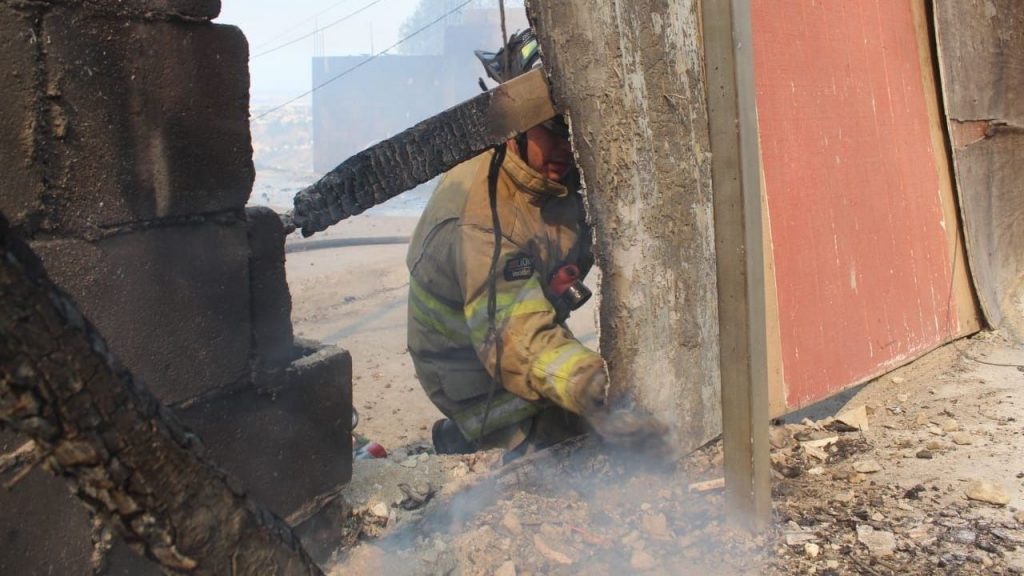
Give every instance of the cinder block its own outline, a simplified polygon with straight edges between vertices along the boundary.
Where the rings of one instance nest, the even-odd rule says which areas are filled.
[[[121,361],[164,403],[171,404],[193,398],[249,377],[250,311],[247,238],[245,224],[239,221],[211,222],[141,230],[90,243],[79,240],[60,240],[31,243],[42,259],[50,278],[72,295],[87,317],[97,326]]]
[[[258,366],[270,368],[284,367],[294,356],[293,327],[291,321],[291,300],[285,272],[285,232],[279,216],[269,208],[263,207],[246,208],[250,254],[250,270],[252,305],[253,357]]]
[[[43,95],[41,91],[42,66],[37,63],[37,54],[41,48],[35,40],[33,17],[17,12],[6,6],[0,6],[0,78],[3,88],[0,92],[0,177],[0,210],[12,225],[30,234],[43,212],[44,182],[42,165],[35,156],[35,137]]]
[[[37,467],[10,490],[0,488],[0,574],[10,575],[41,576],[54,574],[87,576],[91,574],[90,557],[92,553],[90,516],[83,503],[72,496],[66,482]],[[0,434],[0,453],[8,453],[28,440],[24,437],[6,432]],[[0,483],[11,480],[15,471],[0,475]]]
[[[36,5],[47,4],[71,7],[79,10],[126,18],[182,17],[189,20],[202,19],[212,19],[218,16],[221,8],[221,0],[35,0]]]
[[[344,350],[329,346],[309,353],[282,370],[269,372],[258,377],[255,387],[176,410],[181,419],[200,436],[213,462],[239,479],[249,495],[269,508],[282,518],[286,518],[312,499],[351,479],[352,467],[351,429],[352,391],[352,364],[350,354]]]
[[[209,24],[166,21],[129,22],[95,16],[57,7],[44,16],[41,41],[46,47],[49,101],[65,127],[61,136],[45,143],[53,149],[53,173],[49,181],[53,216],[61,233],[167,217],[244,208],[254,178],[248,117],[248,50],[245,36],[235,27]]]

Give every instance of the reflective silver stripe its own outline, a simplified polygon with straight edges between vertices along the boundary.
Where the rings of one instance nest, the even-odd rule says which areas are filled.
[[[486,424],[486,432],[490,433],[512,425],[527,419],[538,413],[546,407],[546,403],[542,401],[531,402],[504,390],[495,393],[491,402]],[[481,437],[484,416],[487,411],[487,403],[486,398],[478,404],[454,414],[452,419],[456,422],[464,436],[470,441],[474,441]]]

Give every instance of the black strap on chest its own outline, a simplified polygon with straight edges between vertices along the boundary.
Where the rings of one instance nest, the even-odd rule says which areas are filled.
[[[496,358],[495,365],[494,383],[489,391],[480,429],[480,435],[477,440],[478,446],[480,441],[487,433],[487,425],[492,403],[496,392],[499,388],[503,388],[502,379],[501,359],[503,350],[503,343],[496,325],[496,312],[497,280],[502,241],[501,223],[497,207],[497,183],[501,167],[504,161],[507,150],[507,144],[501,144],[495,148],[491,161],[488,174],[488,191],[494,237],[494,249],[492,255],[489,274],[488,307],[488,321],[489,337],[494,340]]]

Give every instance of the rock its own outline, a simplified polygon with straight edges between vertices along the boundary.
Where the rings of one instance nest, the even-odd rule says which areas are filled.
[[[871,520],[875,521],[876,522],[882,522],[885,520],[885,516],[881,513],[876,511],[871,516]]]
[[[810,447],[823,448],[834,443],[838,442],[839,438],[837,434],[830,432],[819,432],[815,431],[808,435],[806,439],[801,440],[801,445],[805,447],[810,446]]]
[[[839,493],[834,495],[833,499],[841,503],[848,503],[854,500],[854,491],[850,490],[848,491]]]
[[[517,535],[522,531],[522,526],[517,516],[511,512],[507,512],[501,520],[501,524],[510,534]]]
[[[988,481],[978,480],[974,480],[969,483],[964,491],[968,499],[989,503],[1000,506],[1004,506],[1009,503],[1010,498],[1005,489]]]
[[[871,525],[858,525],[856,529],[858,541],[865,546],[872,555],[881,557],[890,556],[895,552],[896,546],[896,542],[895,535],[891,532],[880,530],[875,530]]]
[[[639,531],[633,530],[622,539],[622,543],[628,546],[632,547],[635,545],[643,546],[643,538]]]
[[[920,499],[921,494],[925,492],[926,490],[925,486],[921,484],[917,484],[903,493],[903,498],[907,499],[916,500]]]
[[[801,424],[795,423],[788,423],[783,426],[788,432],[791,436],[795,436],[806,431],[807,427]]]
[[[469,467],[466,463],[462,462],[458,462],[451,470],[451,476],[455,479],[459,479],[464,477],[468,475],[470,471]]]
[[[864,474],[875,473],[882,470],[882,466],[875,460],[865,460],[853,464],[853,468],[856,472]]]
[[[825,564],[826,564],[826,568],[830,570],[836,570],[838,569],[840,565],[838,561],[836,560],[827,560]]]
[[[637,550],[633,552],[630,562],[630,566],[635,570],[644,571],[654,569],[657,565],[657,561],[648,553],[642,550]]]
[[[1018,545],[1024,545],[1024,535],[1018,535],[1015,531],[1013,532],[1000,528],[992,528],[990,531],[993,536],[1011,544]]]
[[[369,510],[371,514],[379,518],[387,518],[389,515],[389,507],[385,503],[381,502],[377,502],[370,507]]]
[[[783,427],[772,427],[770,430],[769,441],[772,448],[779,449],[787,447],[791,441],[791,436],[788,430]]]
[[[820,461],[826,461],[828,458],[828,454],[821,448],[815,446],[803,445],[802,448],[807,456],[812,457]]]
[[[806,473],[809,475],[818,476],[823,475],[825,471],[823,467],[817,466],[807,470]]]
[[[937,440],[931,440],[926,443],[926,448],[931,451],[935,451],[943,449],[943,444]]]
[[[925,450],[921,450],[916,453],[916,457],[920,459],[931,459],[933,458],[933,454],[931,451]]]
[[[909,394],[903,393],[901,393],[896,396],[897,400],[901,403],[906,403],[909,399]]]
[[[400,462],[400,465],[407,468],[416,468],[419,462],[418,456],[410,456]]]
[[[809,558],[815,558],[819,555],[820,551],[820,547],[816,544],[812,543],[808,543],[804,545],[804,554]]]
[[[928,424],[929,420],[928,416],[924,413],[918,413],[915,419],[915,424],[919,426],[924,426]]]
[[[945,431],[941,427],[934,425],[930,425],[927,429],[928,432],[934,435],[941,436],[945,435]]]
[[[541,536],[547,541],[551,541],[560,538],[564,536],[564,530],[560,527],[546,522],[541,524],[538,530]]]
[[[952,541],[963,544],[973,544],[977,538],[977,535],[974,531],[966,529],[959,530],[955,530],[952,534]]]
[[[812,541],[817,540],[817,536],[812,532],[800,530],[787,530],[784,534],[786,544],[790,546],[794,546],[807,543]]]
[[[958,421],[952,418],[945,418],[938,423],[941,428],[944,432],[954,432],[959,430],[959,425]]]
[[[899,385],[902,384],[906,382],[906,378],[899,376],[894,376],[890,379],[893,384]]]
[[[1024,510],[1020,510],[1015,513],[1014,518],[1019,524],[1024,524]]]
[[[865,432],[869,430],[868,416],[866,406],[861,406],[841,412],[835,417],[835,421],[844,425],[853,430],[858,430]]]
[[[667,520],[664,514],[659,513],[657,514],[649,514],[644,516],[641,521],[641,527],[643,531],[651,537],[657,539],[670,539],[672,535],[667,526]]]
[[[958,445],[971,445],[973,442],[973,437],[969,433],[965,432],[958,432],[953,434],[951,438],[954,443]]]
[[[570,565],[573,563],[573,559],[564,553],[550,547],[542,538],[539,534],[535,534],[533,538],[534,545],[539,553],[547,559],[552,562],[563,565]]]
[[[906,533],[908,537],[917,542],[920,542],[928,538],[930,533],[928,525],[924,524],[920,524],[913,527]]]
[[[495,571],[494,576],[517,576],[516,567],[514,562],[510,560],[504,563]]]

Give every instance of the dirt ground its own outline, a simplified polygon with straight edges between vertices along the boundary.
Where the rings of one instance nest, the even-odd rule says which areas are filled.
[[[287,261],[297,334],[334,343],[352,351],[355,372],[354,395],[362,420],[357,431],[383,444],[391,453],[388,459],[356,461],[353,481],[342,491],[346,503],[344,545],[323,558],[334,574],[726,574],[1024,574],[1024,349],[1006,334],[987,332],[940,350],[830,402],[789,417],[772,428],[773,514],[770,530],[754,538],[731,527],[722,515],[721,448],[717,441],[692,455],[652,458],[636,453],[623,454],[589,439],[501,467],[499,453],[444,458],[429,453],[429,425],[440,416],[420,391],[405,351],[405,244],[387,244],[290,253]],[[353,238],[409,235],[414,219],[357,217],[338,225],[330,234]],[[574,330],[596,346],[593,309],[576,315]]]

